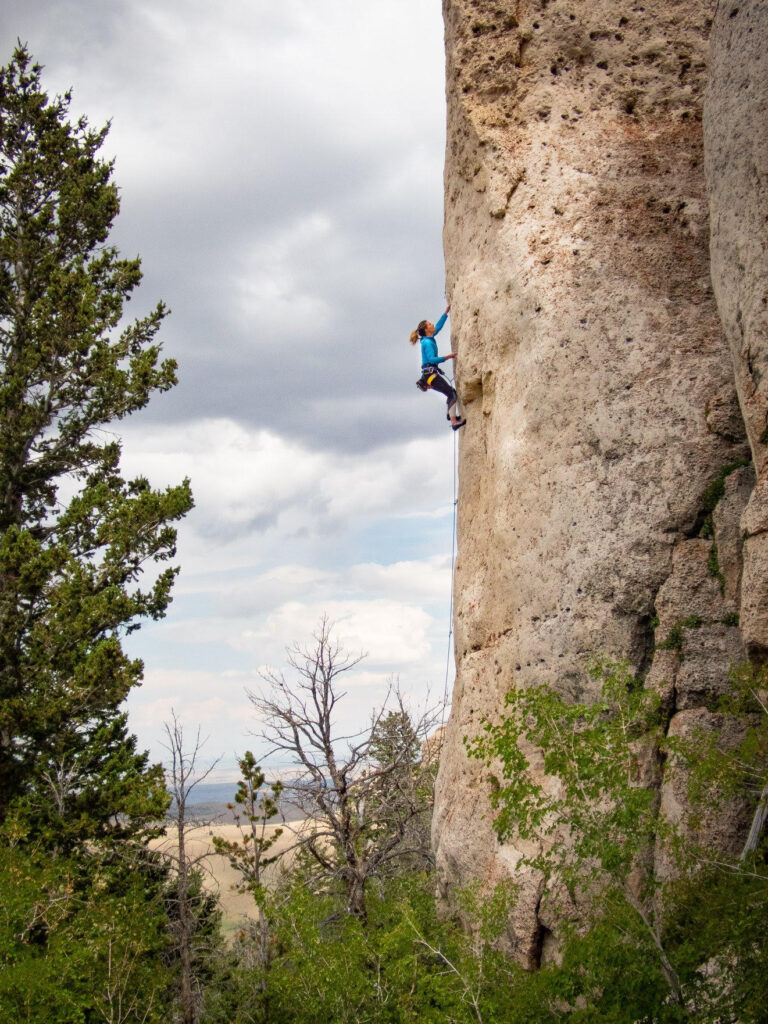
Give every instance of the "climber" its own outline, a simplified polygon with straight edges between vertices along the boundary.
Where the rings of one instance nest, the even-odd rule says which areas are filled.
[[[443,357],[439,357],[435,336],[444,326],[450,309],[450,304],[435,325],[426,320],[421,321],[416,329],[410,336],[410,344],[415,345],[420,339],[421,345],[422,376],[416,385],[423,391],[431,389],[439,392],[446,396],[447,404],[447,416],[454,431],[465,425],[467,419],[457,417],[456,413],[457,393],[437,365],[457,356],[454,351]]]

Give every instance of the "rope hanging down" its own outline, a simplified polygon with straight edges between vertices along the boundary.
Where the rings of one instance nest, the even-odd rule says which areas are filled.
[[[451,559],[449,617],[445,673],[444,688],[441,716],[441,726],[445,725],[445,715],[448,702],[448,692],[450,665],[452,650],[453,627],[454,581],[456,553],[457,517],[457,436],[454,432],[453,443],[453,497],[451,543]]]

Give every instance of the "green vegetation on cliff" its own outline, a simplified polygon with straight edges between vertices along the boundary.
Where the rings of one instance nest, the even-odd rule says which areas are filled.
[[[505,717],[468,746],[471,754],[489,763],[498,838],[526,840],[533,852],[522,861],[540,873],[543,897],[561,943],[558,955],[539,974],[558,1010],[541,1019],[615,1022],[656,1021],[761,1021],[768,992],[768,899],[768,845],[761,830],[730,856],[711,852],[702,826],[741,809],[741,820],[761,822],[768,780],[768,722],[765,673],[745,666],[732,674],[732,692],[722,703],[720,729],[702,727],[686,737],[667,736],[659,698],[624,666],[602,663],[593,670],[601,685],[600,697],[589,703],[568,704],[549,687],[511,690]],[[678,817],[669,813],[658,796],[658,777],[663,760],[688,798]],[[544,779],[532,763],[533,749],[543,756]]]

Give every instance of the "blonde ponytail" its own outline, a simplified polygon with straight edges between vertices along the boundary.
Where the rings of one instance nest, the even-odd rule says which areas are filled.
[[[415,345],[419,340],[420,336],[418,330],[413,330],[410,335],[410,341],[411,345]]]

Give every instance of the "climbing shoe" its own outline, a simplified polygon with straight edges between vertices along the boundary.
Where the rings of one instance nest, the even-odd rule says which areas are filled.
[[[452,425],[452,429],[455,431],[459,429],[465,425],[467,421],[465,420],[467,419],[462,419],[462,420],[458,422],[454,425]]]

